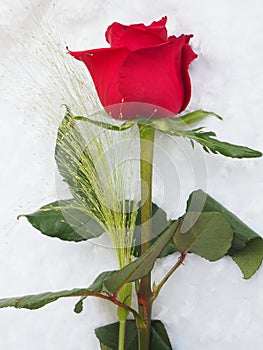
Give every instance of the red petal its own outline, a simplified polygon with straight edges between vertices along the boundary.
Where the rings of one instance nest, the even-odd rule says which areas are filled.
[[[167,40],[167,30],[165,26],[166,26],[167,21],[167,17],[165,15],[161,20],[152,22],[148,27],[148,30],[151,30],[154,34],[159,36],[159,37],[165,41]]]
[[[157,105],[168,110],[166,115],[161,114],[154,114],[158,118],[170,116],[177,113],[181,110],[185,97],[185,93],[184,80],[181,74],[185,72],[186,63],[182,72],[182,53],[187,37],[185,35],[171,41],[154,47],[141,49],[131,53],[123,63],[120,74],[120,91],[124,98],[125,102],[141,102],[153,105],[153,112]],[[187,92],[188,96],[191,93]]]
[[[113,47],[121,47],[125,46],[131,50],[134,51],[140,48],[153,46],[165,42],[167,39],[167,31],[165,26],[167,19],[165,16],[160,21],[151,23],[148,27],[143,24],[135,24],[127,26],[116,22],[109,26],[106,32],[106,39],[109,44]]]
[[[130,51],[126,48],[106,48],[104,49],[97,49],[85,51],[77,52],[69,52],[72,56],[79,60],[83,61],[87,67],[90,73],[96,88],[98,95],[103,106],[119,103],[123,100],[119,90],[119,76],[120,68],[125,58],[129,55]]]
[[[160,19],[162,20],[157,21],[153,21],[149,26],[150,28],[159,27],[165,27],[165,26],[167,22],[167,16],[165,16]]]
[[[184,99],[180,112],[184,110],[187,106],[190,100],[191,96],[191,83],[189,73],[188,71],[190,63],[196,58],[198,57],[198,55],[194,53],[190,45],[186,44],[185,44],[183,48],[182,57],[182,74],[184,86],[185,96],[184,94]],[[193,36],[188,35],[189,39]]]

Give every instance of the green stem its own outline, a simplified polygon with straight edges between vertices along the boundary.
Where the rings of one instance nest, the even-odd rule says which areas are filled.
[[[119,308],[118,306],[118,315],[120,324],[119,331],[119,343],[118,350],[124,350],[125,338],[125,332],[126,320],[128,316],[129,312],[129,311],[120,306]],[[118,298],[118,301],[122,303],[123,305],[127,305],[129,307],[131,306],[132,298],[132,285],[133,284],[129,283],[124,285],[120,291]]]
[[[126,320],[120,320],[119,323],[119,339],[118,350],[124,350],[125,340],[125,332],[126,324]]]
[[[143,124],[139,124],[140,142],[140,162],[141,184],[141,254],[145,253],[151,245],[151,236],[152,200],[152,169],[153,157],[154,135],[154,129],[148,125]],[[142,278],[141,281],[139,290],[137,294],[139,307],[139,314],[145,325],[138,328],[139,350],[150,350],[151,315],[152,309],[152,298],[153,296],[151,286],[151,273]]]
[[[137,332],[138,336],[138,349],[141,350],[146,349],[145,346],[147,346],[148,338],[147,328],[146,327],[144,321],[139,318],[136,321]]]

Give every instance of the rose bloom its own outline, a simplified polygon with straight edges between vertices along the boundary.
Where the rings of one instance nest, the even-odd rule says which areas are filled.
[[[133,119],[139,116],[146,118],[161,118],[173,116],[183,111],[188,105],[191,95],[191,84],[188,71],[189,65],[197,56],[189,45],[189,41],[192,35],[168,36],[166,27],[167,17],[163,17],[160,21],[153,22],[148,26],[143,24],[123,25],[116,22],[110,25],[106,32],[106,39],[111,47],[76,52],[68,51],[72,56],[79,60],[84,62],[88,69],[94,82],[99,98],[106,111],[116,119]]]

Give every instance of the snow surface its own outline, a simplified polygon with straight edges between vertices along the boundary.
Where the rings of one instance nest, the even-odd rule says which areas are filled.
[[[88,0],[70,0],[33,2],[2,0],[0,5],[1,27],[1,109],[0,148],[1,170],[0,174],[1,202],[0,221],[0,297],[13,296],[87,286],[100,271],[117,268],[117,263],[113,250],[93,242],[73,244],[42,236],[23,219],[16,221],[17,215],[33,211],[43,205],[56,199],[59,194],[53,156],[56,128],[63,114],[58,96],[59,86],[50,84],[47,71],[52,75],[52,69],[45,60],[43,42],[35,19],[43,19],[47,27],[54,25],[58,41],[74,50],[105,46],[104,33],[107,26],[114,21],[125,23],[151,22],[167,14],[169,33],[195,33],[191,43],[199,57],[191,66],[193,94],[189,109],[202,109],[214,111],[224,117],[224,122],[211,118],[203,123],[210,129],[216,131],[220,139],[262,150],[263,138],[262,123],[263,97],[263,6],[261,0],[224,0],[218,1],[174,0],[152,1]],[[167,283],[154,307],[154,317],[164,320],[174,349],[181,350],[233,350],[262,349],[263,299],[263,268],[249,282],[243,279],[240,271],[228,257],[213,264],[195,256],[189,256],[185,264]],[[197,156],[203,159],[196,168],[192,158],[193,173],[177,172],[177,176],[184,190],[178,188],[171,165],[157,159],[156,166],[161,175],[156,177],[154,198],[173,218],[181,208],[177,198],[184,203],[190,191],[201,186],[241,218],[257,232],[263,232],[262,216],[263,164],[262,159],[246,160],[234,160],[212,155]],[[74,300],[61,300],[36,311],[6,309],[0,310],[0,349],[13,350],[53,350],[100,349],[94,334],[94,328],[117,320],[115,308],[107,303],[90,298],[85,303],[84,313],[78,315],[73,312]],[[172,140],[159,136],[156,144],[170,153],[176,164],[181,163]],[[158,262],[154,274],[156,280],[169,269],[175,258],[170,256]],[[48,101],[42,90],[50,91]],[[54,117],[49,119],[50,110]]]

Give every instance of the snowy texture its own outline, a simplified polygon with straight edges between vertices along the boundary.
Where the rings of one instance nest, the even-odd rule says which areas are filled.
[[[211,110],[223,116],[223,122],[212,118],[204,122],[208,129],[216,131],[220,139],[262,150],[263,141],[262,122],[263,98],[263,40],[263,6],[261,0],[224,0],[220,1],[172,0],[157,1],[83,0],[45,1],[31,3],[3,0],[0,5],[1,27],[1,119],[0,140],[1,172],[0,297],[88,286],[99,272],[117,267],[114,251],[101,241],[73,244],[42,236],[23,219],[16,221],[17,215],[32,211],[62,195],[53,157],[56,129],[63,113],[56,76],[49,80],[52,69],[45,60],[45,43],[42,35],[44,30],[54,33],[50,39],[62,44],[62,52],[67,44],[73,51],[105,46],[104,31],[114,20],[123,23],[151,22],[167,14],[169,34],[193,33],[192,45],[199,57],[191,66],[193,93],[189,109]],[[154,307],[154,318],[164,319],[174,350],[233,350],[262,349],[263,300],[261,294],[263,287],[263,268],[251,280],[246,281],[229,257],[213,264],[192,255],[167,283]],[[186,198],[190,192],[200,186],[243,220],[261,235],[263,231],[262,217],[263,163],[261,159],[235,160],[213,155],[198,155],[196,165],[189,149],[186,160],[178,154],[178,143],[159,135],[157,142],[160,152],[169,152],[172,161],[165,163],[161,157],[156,162],[154,200],[167,211],[170,217],[175,217],[183,212]],[[74,299],[62,300],[35,311],[5,309],[0,311],[0,348],[8,350],[47,350],[100,349],[94,334],[94,328],[117,320],[115,308],[104,302],[90,298],[85,302],[83,314],[77,315],[73,312]],[[154,276],[157,281],[172,266],[175,256],[170,256],[156,263]],[[191,172],[179,170],[179,166],[186,167],[188,161],[192,167]],[[44,20],[47,29],[39,29],[40,18]]]

